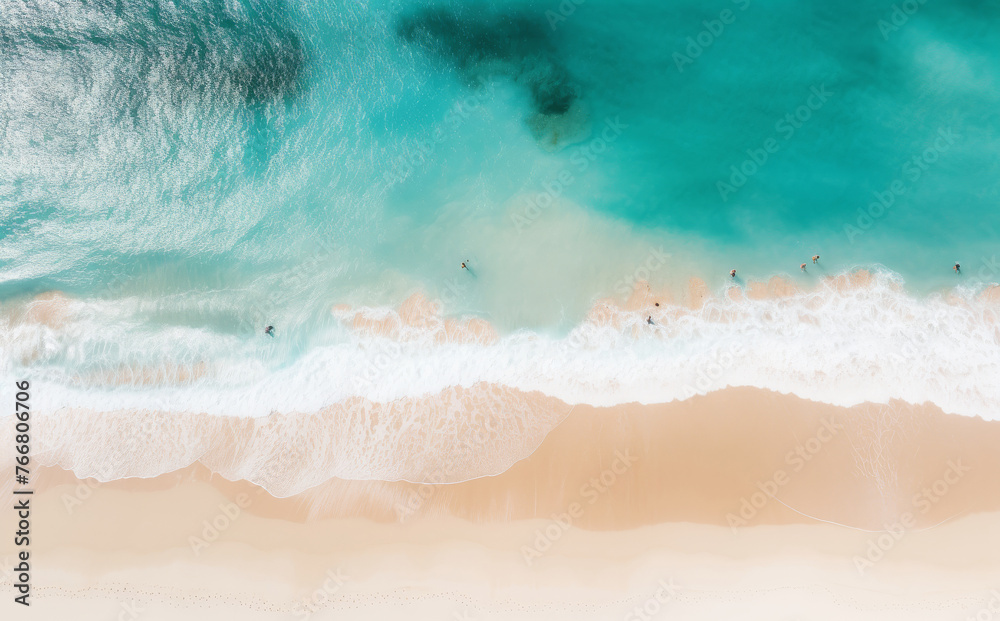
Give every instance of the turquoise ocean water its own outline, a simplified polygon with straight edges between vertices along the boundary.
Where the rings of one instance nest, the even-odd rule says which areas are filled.
[[[63,389],[53,408],[101,388],[97,370],[203,363],[216,371],[188,391],[234,390],[306,372],[318,396],[297,405],[312,408],[342,395],[317,390],[344,377],[315,375],[360,355],[349,331],[329,313],[333,304],[392,309],[417,290],[443,300],[446,315],[483,317],[513,339],[565,338],[601,296],[623,297],[638,274],[659,287],[679,289],[694,275],[721,289],[736,267],[743,282],[787,273],[800,284],[857,267],[888,271],[905,284],[907,305],[953,287],[974,292],[1000,278],[1000,157],[1000,2],[635,1],[429,2],[69,0],[0,3],[0,303],[13,310],[44,291],[62,291],[74,301],[68,324],[53,329],[6,321],[4,376],[32,374]],[[522,355],[505,350],[479,376],[496,379]],[[986,346],[972,371],[996,362],[996,337],[986,328]],[[476,372],[455,370],[425,385],[474,382]],[[655,344],[681,358],[699,347],[690,340]],[[816,253],[822,259],[804,275],[797,267]],[[638,344],[629,355],[643,359],[653,345]],[[268,323],[278,327],[275,340],[260,333]],[[220,395],[196,403],[222,404]]]

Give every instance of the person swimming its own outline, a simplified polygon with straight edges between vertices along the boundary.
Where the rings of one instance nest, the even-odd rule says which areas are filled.
[[[736,269],[732,269],[730,272],[731,279],[736,277],[737,270]]]
[[[814,255],[812,258],[812,260],[813,264],[817,264],[820,257],[820,255]]]
[[[800,269],[804,272],[808,271],[806,269],[807,264],[806,263],[802,263],[801,265],[800,263]]]
[[[274,337],[275,336],[274,331],[274,327],[271,325],[269,325],[265,328],[264,333],[272,337]]]
[[[461,269],[467,272],[471,278],[477,278],[476,272],[473,268],[469,259],[467,259],[459,264]]]
[[[960,263],[956,262],[953,269],[957,274],[960,273],[961,273],[961,268]]]

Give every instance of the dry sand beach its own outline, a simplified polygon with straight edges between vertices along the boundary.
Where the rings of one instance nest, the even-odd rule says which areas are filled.
[[[500,474],[451,484],[333,480],[283,498],[226,471],[240,462],[240,448],[251,421],[231,421],[231,436],[218,432],[218,421],[207,418],[197,427],[208,449],[197,463],[163,475],[105,482],[73,476],[73,454],[37,455],[45,467],[36,481],[33,560],[34,604],[28,618],[134,618],[349,619],[359,618],[498,619],[774,618],[774,610],[788,611],[782,618],[963,619],[987,608],[1000,582],[1000,496],[995,491],[1000,475],[1000,425],[979,419],[945,414],[935,407],[891,403],[839,408],[757,389],[738,388],[665,405],[575,406],[529,456]],[[124,438],[135,432],[120,423],[103,427]],[[10,561],[14,548],[6,541],[0,552]],[[116,443],[110,432],[96,443]],[[8,514],[1,526],[14,527]]]
[[[679,361],[702,374],[688,377],[685,398],[664,403],[629,403],[599,407],[487,381],[381,401],[354,396],[313,412],[275,412],[259,417],[149,410],[70,408],[33,414],[31,545],[32,607],[15,609],[22,618],[53,619],[511,619],[959,619],[1000,613],[1000,493],[1000,422],[897,399],[842,407],[762,388],[723,386],[734,369],[754,365],[753,352],[721,348],[718,378],[703,361]],[[824,322],[822,312],[846,308],[868,322],[850,303],[900,294],[899,288],[860,270],[823,280],[809,289],[779,277],[713,293],[697,278],[670,292],[636,282],[628,299],[596,301],[571,352],[584,351],[594,331],[610,331],[636,343],[674,342],[685,329],[734,328],[756,315]],[[359,339],[435,348],[474,347],[485,353],[504,348],[503,339],[486,320],[444,317],[438,302],[416,293],[393,311],[335,306],[331,313]],[[39,334],[33,357],[54,333],[71,329],[83,311],[72,297],[49,293],[5,311],[12,335]],[[138,389],[196,386],[215,372],[203,363],[109,370],[79,378],[79,382]],[[939,307],[981,335],[997,326],[996,287],[975,297],[942,297]],[[19,548],[3,540],[4,610],[14,610]],[[902,297],[874,318],[870,331],[915,311]],[[952,403],[976,403],[992,394],[989,384],[963,384]],[[818,365],[806,378],[824,395],[825,374]],[[14,531],[18,521],[13,511],[0,518],[0,527]],[[2,493],[11,493],[14,472],[6,466]],[[13,428],[5,427],[0,442],[14,444]],[[849,370],[864,379],[865,367]]]
[[[1000,36],[1000,1],[927,0],[670,0],[0,0],[0,497],[0,621],[333,621],[1000,620]]]

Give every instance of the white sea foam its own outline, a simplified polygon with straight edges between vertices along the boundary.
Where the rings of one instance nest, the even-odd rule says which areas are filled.
[[[976,293],[959,291],[919,298],[907,294],[892,275],[881,274],[866,285],[839,289],[830,284],[789,297],[735,301],[719,295],[697,310],[667,305],[633,313],[608,304],[564,337],[521,331],[484,342],[458,342],[445,336],[446,324],[439,320],[388,334],[345,328],[330,330],[321,342],[300,355],[266,339],[226,336],[191,328],[123,327],[131,333],[112,335],[120,345],[97,352],[100,315],[81,301],[61,328],[19,322],[5,333],[1,353],[7,381],[28,373],[37,384],[36,407],[49,413],[68,406],[102,411],[138,409],[240,416],[263,416],[273,412],[313,412],[356,396],[380,403],[486,383],[542,393],[566,402],[607,406],[629,402],[664,403],[731,386],[754,386],[841,406],[898,399],[913,403],[933,402],[948,412],[995,419],[1000,408],[1000,304]],[[394,309],[361,309],[362,316],[381,320],[399,317]]]
[[[0,338],[3,382],[30,378],[37,429],[36,462],[70,468],[79,476],[104,479],[154,476],[199,462],[229,478],[250,480],[281,496],[298,493],[333,477],[356,480],[452,482],[500,473],[530,454],[576,404],[660,403],[737,386],[754,386],[840,406],[895,399],[917,404],[931,401],[947,412],[996,419],[1000,396],[1000,299],[974,291],[956,291],[924,298],[909,296],[891,274],[869,279],[830,281],[814,291],[759,299],[712,298],[699,309],[670,305],[626,311],[610,301],[598,303],[589,319],[561,338],[523,331],[501,337],[480,325],[420,313],[431,305],[409,304],[399,311],[381,308],[337,312],[345,326],[326,335],[332,342],[313,347],[299,357],[276,348],[280,338],[226,336],[190,329],[140,329],[123,321],[116,325],[132,332],[126,349],[100,352],[107,369],[79,366],[93,357],[69,349],[94,346],[84,338],[111,311],[127,314],[120,302],[49,299],[43,309],[9,311]],[[171,366],[156,366],[157,357],[179,348],[185,347]],[[118,357],[132,363],[123,369],[109,364]],[[286,361],[276,365],[265,362],[270,355]]]
[[[232,418],[131,410],[106,413],[66,410],[53,415],[35,415],[33,445],[35,464],[65,467],[80,476],[106,480],[128,477],[153,477],[178,470],[197,462],[231,480],[248,480],[281,497],[296,494],[335,477],[347,480],[405,481],[436,483],[456,482],[500,473],[533,452],[549,432],[572,410],[559,400],[483,384],[470,389],[454,388],[429,398],[404,399],[383,405],[354,398],[312,415],[278,415],[266,418]],[[0,439],[13,433],[13,426],[0,428]]]

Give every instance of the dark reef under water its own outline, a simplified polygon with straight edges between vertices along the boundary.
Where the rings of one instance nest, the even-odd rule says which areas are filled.
[[[501,77],[505,77],[526,88],[530,95],[533,113],[553,117],[567,114],[580,97],[580,90],[561,59],[545,20],[519,11],[493,15],[473,14],[469,9],[424,8],[403,16],[397,21],[397,34],[404,41],[443,61],[455,69],[470,83]]]

